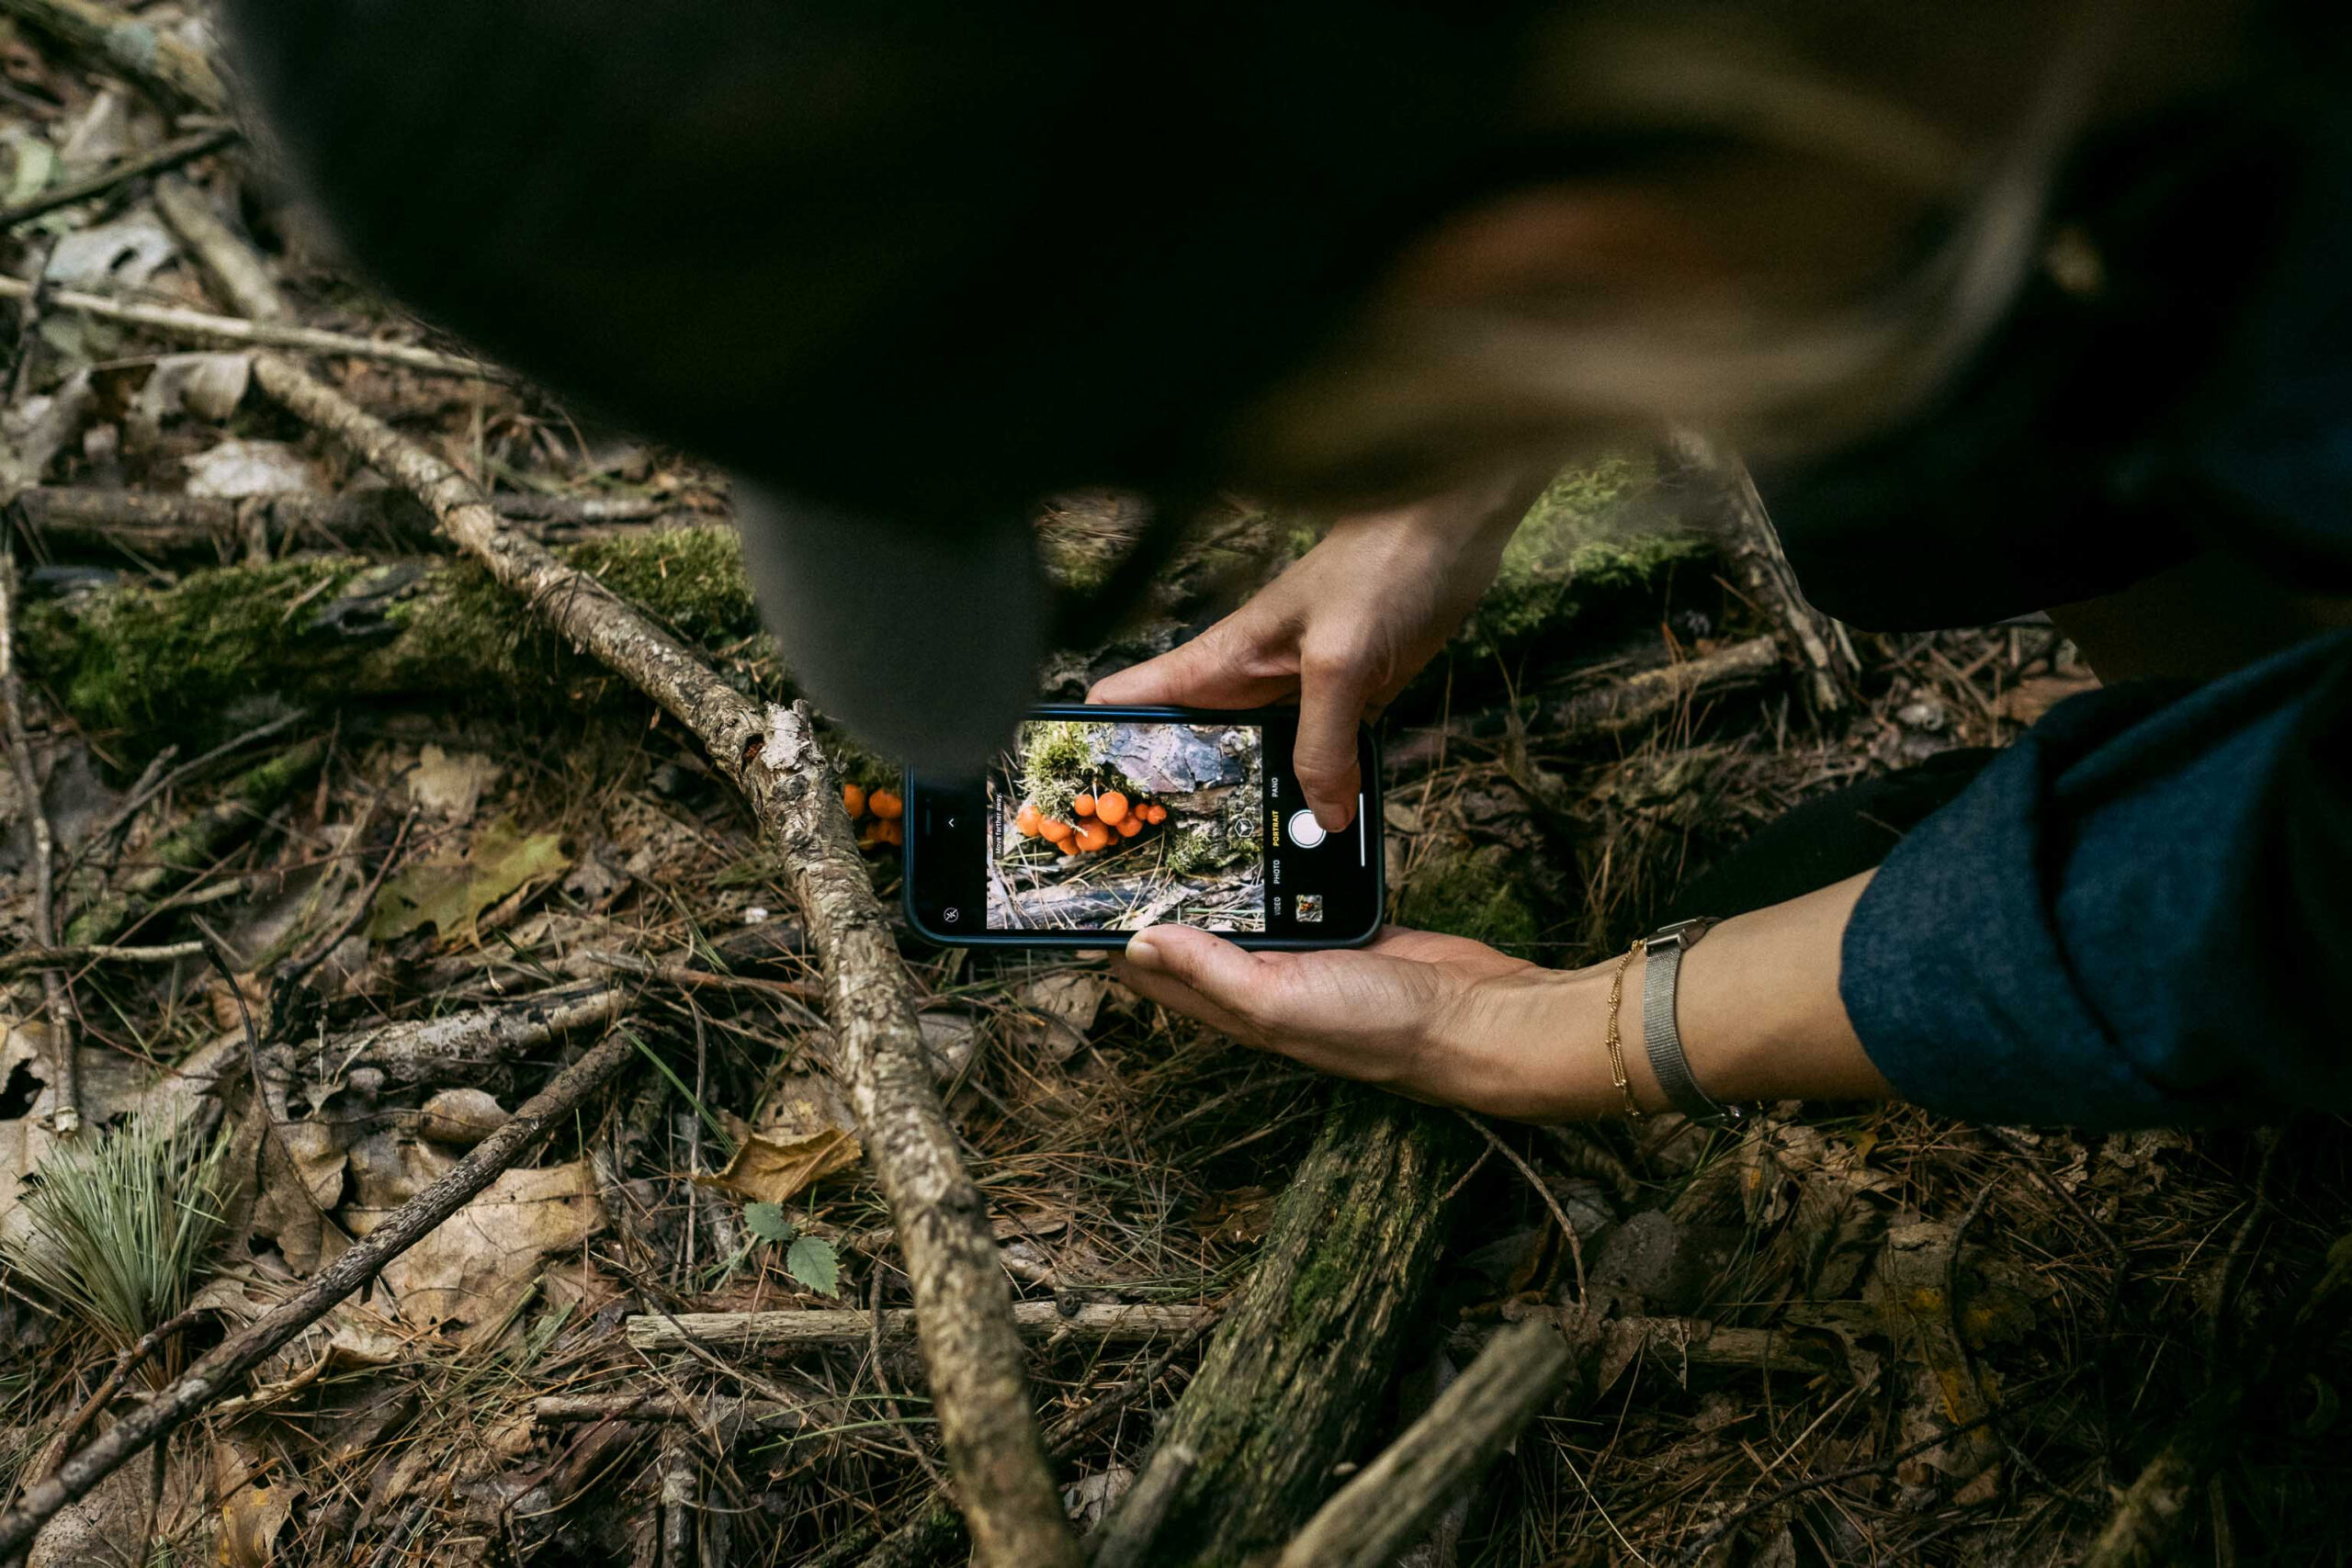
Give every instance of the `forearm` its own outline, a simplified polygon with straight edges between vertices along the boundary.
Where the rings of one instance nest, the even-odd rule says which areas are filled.
[[[1893,1092],[1863,1052],[1839,997],[1840,952],[1846,922],[1871,876],[1867,874],[1794,900],[1722,922],[1685,953],[1678,987],[1677,1021],[1694,1080],[1715,1100],[1883,1098]],[[1624,1095],[1614,1084],[1605,1043],[1610,995],[1619,959],[1574,972],[1531,971],[1510,983],[1486,987],[1441,1036],[1460,1077],[1440,1097],[1529,1122],[1586,1120],[1625,1114]],[[1624,1069],[1635,1100],[1646,1113],[1668,1108],[1644,1049],[1642,998],[1646,957],[1635,955],[1624,968],[1619,1018]]]

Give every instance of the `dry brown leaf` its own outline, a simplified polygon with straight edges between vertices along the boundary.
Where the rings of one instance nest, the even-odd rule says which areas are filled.
[[[783,1137],[755,1133],[742,1138],[726,1168],[716,1176],[696,1178],[701,1184],[731,1192],[749,1201],[783,1204],[819,1180],[859,1163],[863,1148],[857,1138],[844,1128],[826,1127],[803,1136]]]
[[[1111,985],[1108,976],[1097,971],[1065,970],[1025,982],[1013,994],[1024,1010],[1016,1037],[1041,1049],[1055,1062],[1065,1061],[1083,1046]]]
[[[384,1268],[381,1278],[394,1294],[401,1320],[416,1325],[453,1322],[480,1325],[503,1319],[530,1288],[548,1255],[577,1249],[602,1229],[606,1220],[593,1177],[584,1160],[554,1167],[507,1171],[456,1214]],[[354,1232],[364,1236],[389,1214],[389,1209],[345,1209],[344,1213]]]
[[[277,1559],[278,1541],[296,1505],[308,1492],[298,1479],[268,1480],[269,1469],[261,1459],[232,1441],[216,1441],[213,1450],[214,1485],[220,1503],[220,1557],[231,1568],[268,1568]]]
[[[437,745],[426,744],[420,750],[418,761],[406,776],[407,792],[420,809],[444,818],[461,822],[470,818],[483,793],[495,782],[503,770],[486,755],[473,752],[448,753]]]

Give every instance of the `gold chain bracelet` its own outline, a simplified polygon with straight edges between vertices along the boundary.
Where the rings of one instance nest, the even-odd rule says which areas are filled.
[[[1605,1036],[1605,1043],[1610,1059],[1612,1080],[1623,1098],[1629,1116],[1637,1122],[1645,1117],[1634,1094],[1625,1065],[1619,1023],[1624,976],[1633,958],[1645,951],[1645,939],[1636,939],[1620,960],[1614,972],[1609,1000]]]

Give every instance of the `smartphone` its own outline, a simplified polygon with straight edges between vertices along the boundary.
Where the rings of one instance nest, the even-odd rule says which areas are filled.
[[[1363,790],[1349,828],[1328,833],[1315,821],[1291,767],[1297,723],[1295,710],[1222,711],[1069,705],[1034,708],[982,779],[908,778],[904,888],[908,916],[918,933],[939,944],[1081,948],[1116,945],[1117,935],[1159,922],[1193,924],[1254,948],[1310,949],[1362,945],[1379,931],[1385,898],[1377,746],[1368,728],[1358,733]]]

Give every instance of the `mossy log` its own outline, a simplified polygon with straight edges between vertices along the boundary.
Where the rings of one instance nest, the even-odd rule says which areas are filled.
[[[1317,1139],[1280,1201],[1249,1282],[1223,1319],[1199,1373],[1159,1425],[1147,1468],[1165,1453],[1189,1453],[1192,1463],[1159,1526],[1149,1560],[1167,1568],[1234,1564],[1277,1551],[1340,1483],[1334,1468],[1362,1456],[1385,1405],[1385,1394],[1410,1342],[1445,1234],[1446,1199],[1476,1151],[1460,1119],[1356,1086],[1338,1086]]]
[[[261,696],[329,706],[353,698],[436,695],[575,702],[633,690],[594,660],[580,655],[469,559],[379,563],[338,556],[194,570],[171,587],[120,587],[26,606],[20,637],[27,666],[81,722],[103,729],[140,731],[166,728],[181,741],[209,725],[233,728],[232,713]],[[564,557],[692,642],[723,648],[756,635],[757,615],[731,529],[705,525],[597,540],[571,547]]]

